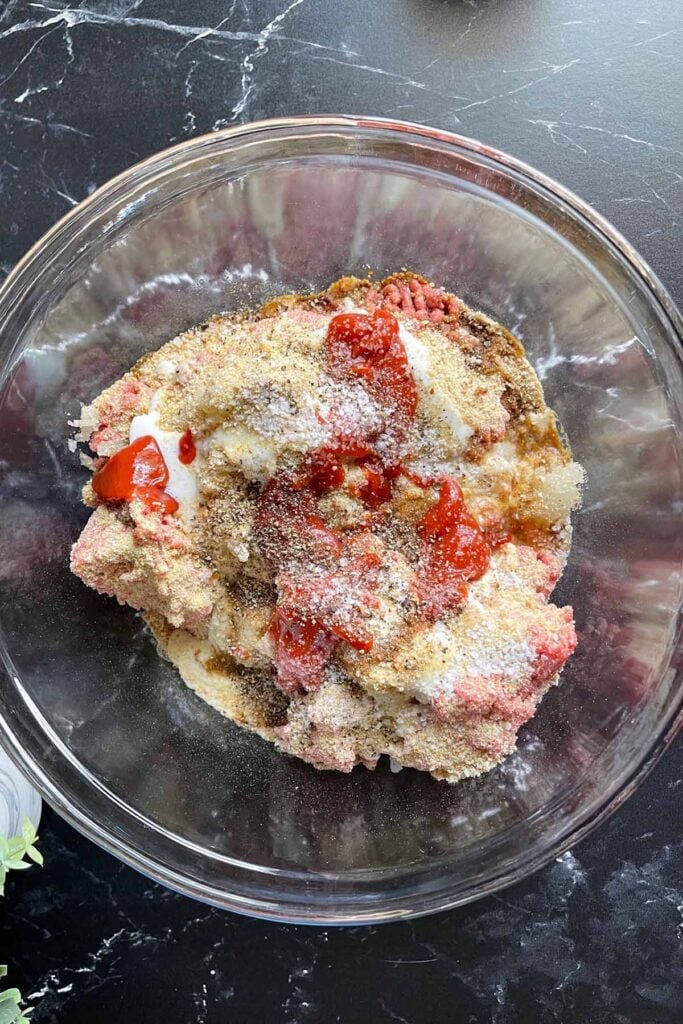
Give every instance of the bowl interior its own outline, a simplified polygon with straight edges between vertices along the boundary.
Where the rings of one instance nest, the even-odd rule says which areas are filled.
[[[0,403],[0,613],[7,673],[2,685],[6,740],[22,747],[51,797],[88,821],[103,842],[139,859],[147,870],[207,898],[276,914],[283,902],[290,916],[343,917],[360,897],[397,905],[420,890],[424,899],[467,898],[507,872],[522,872],[588,819],[630,776],[656,741],[680,694],[672,663],[681,588],[681,373],[671,322],[641,276],[594,225],[541,183],[474,148],[391,128],[310,125],[215,136],[163,156],[108,187],[63,223],[9,284],[0,300],[0,340],[6,368]],[[574,517],[574,549],[554,601],[574,605],[580,644],[558,687],[547,695],[511,758],[486,777],[449,787],[413,771],[356,770],[349,776],[315,772],[227,722],[195,696],[157,654],[137,614],[89,591],[68,572],[68,550],[88,515],[78,496],[86,474],[68,448],[69,418],[143,354],[206,316],[286,291],[317,290],[342,274],[380,273],[410,267],[496,318],[521,338],[588,478],[583,510]]]

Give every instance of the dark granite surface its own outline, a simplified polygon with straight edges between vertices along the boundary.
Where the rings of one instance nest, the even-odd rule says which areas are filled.
[[[517,155],[575,190],[617,225],[659,274],[680,304],[683,298],[680,264],[683,198],[683,133],[681,124],[683,8],[678,0],[299,0],[137,0],[96,0],[78,5],[11,0],[0,7],[0,266],[3,274],[54,221],[96,186],[131,163],[176,141],[244,120],[304,112],[362,112],[414,120],[460,131]],[[164,891],[89,844],[47,810],[41,832],[46,864],[10,882],[0,918],[0,960],[12,963],[12,978],[36,1004],[33,1022],[194,1022],[426,1022],[678,1022],[683,1016],[683,846],[679,832],[683,760],[680,746],[665,757],[638,794],[599,832],[531,879],[469,908],[408,924],[344,931],[276,926],[226,915]]]

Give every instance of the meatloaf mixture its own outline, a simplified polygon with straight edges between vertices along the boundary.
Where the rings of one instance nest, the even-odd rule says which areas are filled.
[[[402,272],[379,283],[345,277],[318,295],[280,297],[260,309],[213,317],[149,354],[82,411],[77,437],[93,472],[83,498],[94,511],[72,552],[72,569],[86,584],[142,612],[160,648],[190,687],[228,718],[318,768],[350,771],[357,763],[373,769],[381,755],[451,782],[490,770],[514,749],[518,728],[529,719],[576,645],[571,609],[548,602],[566,560],[570,541],[570,512],[579,502],[583,470],[572,460],[521,344],[503,328],[418,276]]]

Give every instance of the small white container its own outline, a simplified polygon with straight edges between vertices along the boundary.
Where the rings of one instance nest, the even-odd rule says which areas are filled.
[[[41,815],[42,803],[38,794],[14,765],[2,749],[0,749],[0,836],[9,838],[20,833],[22,819],[27,816],[37,828]]]

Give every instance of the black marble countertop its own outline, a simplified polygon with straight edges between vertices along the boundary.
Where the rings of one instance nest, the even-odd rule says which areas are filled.
[[[683,8],[678,0],[209,0],[92,0],[68,6],[61,0],[9,0],[0,6],[0,271],[3,275],[54,221],[102,182],[137,160],[184,138],[243,121],[286,114],[345,112],[391,116],[455,130],[512,153],[562,181],[616,223],[682,303],[683,134],[681,127]],[[410,923],[348,931],[270,925],[222,913],[163,890],[101,852],[46,809],[41,830],[45,864],[10,881],[0,917],[0,960],[12,963],[12,979],[35,1004],[33,1024],[130,1021],[198,1024],[222,1021],[417,1024],[678,1022],[683,1018],[683,845],[678,824],[683,790],[683,749],[667,753],[638,794],[590,839],[527,881],[465,909]]]

